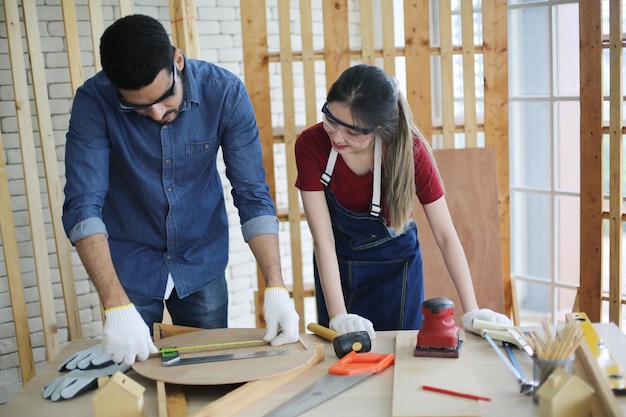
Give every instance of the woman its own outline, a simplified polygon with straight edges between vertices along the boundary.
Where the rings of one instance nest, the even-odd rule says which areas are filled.
[[[465,328],[471,330],[473,318],[509,324],[509,319],[504,315],[478,307],[465,254],[451,220],[441,180],[429,145],[413,122],[409,106],[396,81],[376,66],[359,65],[347,69],[332,86],[322,109],[323,121],[305,130],[297,140],[295,150],[298,173],[296,185],[300,190],[306,216],[314,241],[314,269],[319,323],[341,333],[365,330],[374,338],[374,330],[420,329],[422,318],[420,308],[424,295],[422,261],[416,225],[410,217],[417,203],[421,203],[458,293],[465,313],[462,319]]]

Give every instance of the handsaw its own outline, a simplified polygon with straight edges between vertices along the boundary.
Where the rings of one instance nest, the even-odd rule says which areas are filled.
[[[353,350],[328,369],[328,374],[319,379],[287,401],[263,416],[264,417],[295,417],[311,409],[344,391],[373,374],[380,373],[394,363],[394,354],[381,354],[369,352],[358,353]]]

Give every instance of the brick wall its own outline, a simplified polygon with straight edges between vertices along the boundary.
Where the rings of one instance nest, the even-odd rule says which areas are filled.
[[[38,368],[45,364],[45,352],[26,200],[9,57],[4,9],[0,7],[0,125],[19,249],[20,261],[33,348]],[[58,0],[36,0],[41,40],[60,174],[63,180],[64,170],[63,161],[65,136],[71,105],[71,91],[65,48],[61,7]],[[239,0],[196,0],[200,51],[200,58],[216,63],[243,77]],[[255,327],[253,292],[257,285],[256,264],[250,251],[241,236],[238,216],[232,204],[228,181],[224,178],[225,193],[230,222],[230,262],[227,272],[230,296],[229,327]],[[16,343],[4,259],[0,251],[0,404],[6,402],[21,386]],[[81,322],[84,337],[100,337],[102,330],[98,297],[74,251],[72,257]],[[49,256],[59,331],[61,345],[67,344],[68,339],[59,274],[56,258],[42,164],[41,152],[37,151],[46,231],[48,239]],[[76,7],[83,66],[83,75],[86,79],[94,74],[87,4],[87,0],[76,0]],[[133,13],[142,13],[158,18],[170,33],[168,0],[136,0],[132,9]],[[116,0],[101,0],[105,28],[120,16]],[[285,276],[288,281],[291,274],[288,239],[281,237],[281,247]],[[311,244],[304,243],[305,271],[311,271]],[[284,168],[276,167],[277,182],[284,173]],[[282,225],[281,236],[289,233]],[[306,225],[303,225],[303,236],[307,235]],[[273,77],[279,76],[275,67]],[[272,97],[281,97],[279,92]],[[36,131],[35,140],[40,140]],[[220,172],[225,172],[221,163]],[[28,70],[28,60],[24,60]]]

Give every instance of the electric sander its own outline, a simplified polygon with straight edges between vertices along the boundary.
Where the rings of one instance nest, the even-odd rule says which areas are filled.
[[[455,325],[454,318],[454,304],[451,300],[441,297],[425,300],[422,304],[421,309],[423,316],[422,326],[417,336],[417,344],[414,352],[414,356],[419,357],[434,357],[459,358],[459,352],[462,342],[459,338],[459,327]]]

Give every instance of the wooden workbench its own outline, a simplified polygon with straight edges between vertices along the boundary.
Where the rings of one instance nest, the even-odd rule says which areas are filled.
[[[472,359],[471,367],[475,386],[467,388],[473,393],[493,398],[491,402],[479,402],[480,414],[484,416],[538,416],[538,407],[532,403],[531,397],[519,394],[519,384],[510,371],[486,341],[473,334],[463,336],[464,342],[459,360],[465,357]],[[6,404],[0,407],[0,417],[29,417],[41,415],[76,417],[86,417],[93,416],[92,401],[93,391],[74,399],[55,403],[42,398],[41,389],[59,374],[56,370],[60,362],[72,353],[96,343],[92,340],[74,341],[46,366],[38,370],[37,375]],[[393,367],[383,373],[368,378],[354,387],[310,411],[302,416],[382,417],[391,415],[391,410],[394,374]],[[236,414],[235,417],[259,417],[325,374],[329,366],[337,360],[331,343],[310,334],[302,336],[308,343],[325,343],[325,361],[296,378],[291,382],[256,402],[250,407]],[[594,324],[597,331],[618,361],[622,369],[626,369],[626,337],[614,324]],[[186,393],[189,414],[197,410],[232,390],[235,386],[209,386],[205,387],[186,387]],[[158,416],[155,382],[144,378],[131,370],[128,375],[146,388],[144,396],[146,417]],[[372,352],[394,352],[396,332],[380,332],[374,342]],[[527,379],[532,379],[532,365],[530,359],[516,350],[517,356]],[[617,398],[622,411],[626,417],[626,397]],[[445,401],[451,398],[442,394],[438,401]],[[415,386],[416,393],[420,388]]]

